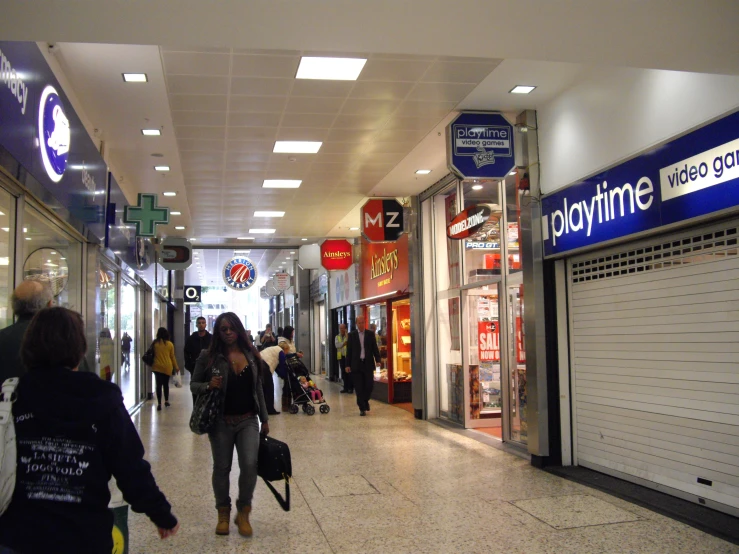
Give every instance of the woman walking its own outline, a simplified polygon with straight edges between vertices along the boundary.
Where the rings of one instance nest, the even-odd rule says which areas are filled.
[[[39,311],[31,321],[21,345],[20,356],[28,372],[20,378],[13,407],[17,450],[17,471],[12,502],[0,519],[0,552],[14,552],[20,554],[46,552],[101,553],[113,551],[113,514],[108,508],[110,497],[108,482],[113,475],[124,498],[135,512],[145,513],[158,529],[161,539],[174,535],[180,527],[164,495],[157,486],[148,463],[144,458],[144,448],[123,402],[120,389],[91,373],[77,371],[87,348],[83,319],[79,314],[60,306]]]
[[[215,387],[223,391],[223,415],[208,434],[211,445],[213,461],[212,483],[218,515],[218,521],[215,532],[219,535],[228,535],[231,507],[229,476],[235,447],[239,465],[239,495],[236,503],[237,511],[235,522],[241,536],[252,536],[252,529],[249,519],[253,494],[256,484],[260,426],[261,421],[261,433],[265,435],[269,433],[268,416],[262,385],[261,359],[256,349],[249,341],[240,318],[231,311],[218,316],[214,328],[213,340],[208,350],[202,352],[196,363],[191,384],[191,391],[198,396]]]
[[[169,408],[169,381],[172,374],[179,372],[173,344],[169,339],[169,334],[166,328],[160,327],[157,332],[156,338],[153,344],[155,357],[152,367],[155,377],[156,383],[157,411],[161,411],[162,390],[164,392],[165,406]]]

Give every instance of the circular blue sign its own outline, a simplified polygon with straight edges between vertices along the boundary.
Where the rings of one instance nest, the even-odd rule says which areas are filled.
[[[245,290],[251,287],[256,282],[257,276],[257,272],[256,268],[248,258],[242,257],[234,257],[225,265],[222,272],[224,280],[227,286],[235,290]]]
[[[38,133],[43,164],[47,174],[52,181],[59,182],[62,178],[66,169],[70,147],[70,141],[71,137],[69,121],[65,113],[61,99],[53,86],[47,86],[42,92],[39,104]]]

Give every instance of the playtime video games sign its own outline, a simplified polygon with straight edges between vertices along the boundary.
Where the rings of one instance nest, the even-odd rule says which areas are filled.
[[[575,185],[546,197],[542,201],[542,222],[545,256],[552,256],[613,240],[739,206],[739,111],[702,128],[653,149],[635,158]]]

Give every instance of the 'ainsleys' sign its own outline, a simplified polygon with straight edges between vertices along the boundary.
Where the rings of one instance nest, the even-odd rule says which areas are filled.
[[[331,239],[323,242],[321,246],[321,261],[324,268],[330,271],[345,270],[351,266],[352,262],[352,245],[347,240],[341,239]]]
[[[447,236],[451,239],[465,239],[475,234],[488,220],[492,212],[490,208],[481,204],[480,206],[472,206],[459,213],[451,222],[447,228]]]

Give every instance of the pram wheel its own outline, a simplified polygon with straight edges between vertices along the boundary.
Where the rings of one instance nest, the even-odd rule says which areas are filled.
[[[305,407],[305,413],[310,416],[314,415],[315,413],[315,408],[314,406],[310,404],[306,404]]]
[[[292,404],[289,409],[289,412],[294,415],[298,413],[299,411],[298,405],[296,404]]]
[[[329,405],[325,404],[322,404],[319,409],[322,414],[325,414],[329,413],[330,409]]]

